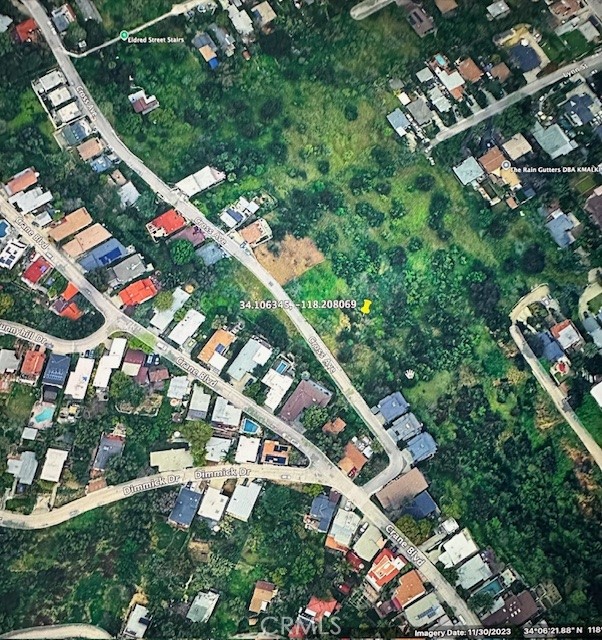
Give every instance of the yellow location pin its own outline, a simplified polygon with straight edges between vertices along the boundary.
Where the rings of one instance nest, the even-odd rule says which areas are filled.
[[[361,312],[365,314],[369,314],[371,305],[372,305],[372,300],[366,299],[364,299],[364,301],[363,305],[360,309]]]

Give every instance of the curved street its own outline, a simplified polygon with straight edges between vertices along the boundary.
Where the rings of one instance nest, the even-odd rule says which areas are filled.
[[[70,638],[80,638],[94,640],[109,640],[114,637],[103,629],[93,625],[79,623],[77,624],[70,624],[52,625],[28,628],[9,632],[0,636],[0,640],[27,640],[31,639],[48,640],[62,640]]]
[[[42,33],[66,78],[75,88],[84,112],[89,116],[98,132],[118,157],[167,203],[176,209],[190,222],[196,225],[255,276],[269,292],[273,299],[290,303],[283,310],[312,350],[317,359],[366,425],[377,438],[389,458],[388,467],[381,473],[383,485],[394,478],[405,468],[405,462],[400,450],[366,403],[316,331],[292,302],[287,293],[259,263],[220,229],[209,221],[183,194],[169,186],[151,170],[123,143],[92,97],[65,50],[60,38],[48,22],[48,15],[38,0],[23,0],[23,4],[38,24]]]

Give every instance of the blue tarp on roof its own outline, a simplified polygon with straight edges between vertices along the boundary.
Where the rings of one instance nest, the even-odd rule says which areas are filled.
[[[87,272],[104,267],[107,267],[127,254],[126,248],[115,238],[111,238],[95,248],[79,261],[80,266]]]
[[[411,454],[414,464],[429,458],[435,454],[437,450],[437,446],[433,437],[427,432],[423,432],[408,441],[407,449]]]
[[[403,513],[411,516],[416,519],[422,519],[436,512],[438,509],[437,505],[433,499],[427,491],[424,491],[419,494],[404,508]]]

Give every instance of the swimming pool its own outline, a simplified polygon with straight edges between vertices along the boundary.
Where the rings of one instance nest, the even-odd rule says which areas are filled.
[[[0,220],[0,238],[2,238],[6,236],[8,227],[9,227],[8,223],[6,221],[2,220],[1,222]]]
[[[288,368],[288,366],[285,362],[281,361],[280,361],[275,368],[276,372],[280,374],[284,373]]]
[[[242,433],[254,435],[260,431],[259,425],[247,418],[244,418],[243,422],[241,426],[241,431]]]
[[[50,407],[45,407],[37,414],[33,418],[36,423],[51,422],[54,412],[54,407],[52,406]]]
[[[503,591],[504,588],[499,579],[500,578],[496,578],[487,584],[477,591],[475,593],[483,594],[487,594],[494,597]]]

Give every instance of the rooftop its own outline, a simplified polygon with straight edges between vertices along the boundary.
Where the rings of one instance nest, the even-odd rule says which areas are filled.
[[[195,516],[203,494],[183,486],[180,490],[174,506],[168,519],[171,524],[184,528],[189,528]]]
[[[424,594],[426,590],[418,572],[414,569],[413,569],[400,577],[398,586],[393,595],[401,607],[404,608],[412,602]]]
[[[56,242],[60,242],[70,236],[81,230],[92,223],[92,218],[84,206],[67,215],[54,226],[48,229],[48,235]]]
[[[409,410],[409,404],[405,399],[402,394],[398,391],[387,396],[379,401],[378,408],[386,423],[391,422],[403,415]]]
[[[208,621],[212,614],[215,608],[219,598],[219,594],[212,591],[206,591],[204,592],[199,592],[195,597],[186,616],[186,618],[195,623],[204,623]]]
[[[428,484],[424,476],[416,467],[406,473],[399,476],[377,492],[376,496],[384,509],[396,510],[408,503],[420,493],[428,488]]]
[[[226,513],[239,520],[247,522],[252,512],[261,490],[261,485],[255,482],[248,482],[248,484],[238,483],[227,506]]]
[[[68,452],[60,449],[49,448],[46,453],[45,461],[39,479],[50,482],[59,482],[62,471],[66,460],[68,456]]]
[[[458,71],[464,80],[469,82],[474,83],[481,79],[483,75],[483,73],[476,63],[470,58],[466,58],[459,63],[457,67]]]
[[[439,561],[447,568],[455,567],[463,561],[478,551],[478,548],[473,539],[469,531],[465,528],[443,544],[441,548],[445,551],[439,556]]]
[[[169,209],[169,210],[158,216],[149,222],[146,226],[147,229],[152,238],[156,240],[160,238],[167,237],[186,226],[186,219],[178,212],[174,209]]]
[[[332,393],[321,385],[312,380],[302,380],[286,402],[279,413],[280,417],[289,422],[295,422],[307,408],[315,406],[324,407],[329,403],[332,397]]]
[[[146,278],[132,283],[122,290],[119,294],[120,301],[126,306],[135,306],[151,299],[159,292],[151,278]]]
[[[224,511],[228,502],[228,497],[220,493],[220,491],[210,486],[206,490],[198,510],[198,515],[213,522],[219,522],[224,514]]]

